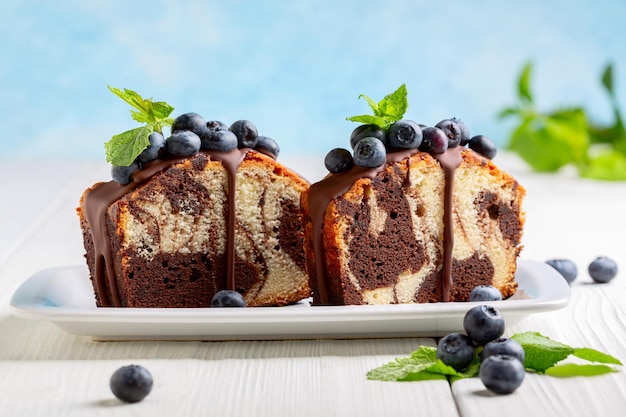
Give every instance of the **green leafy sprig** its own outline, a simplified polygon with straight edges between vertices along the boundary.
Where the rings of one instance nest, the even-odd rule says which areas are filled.
[[[165,102],[154,102],[151,98],[145,99],[140,95],[134,91],[127,89],[122,90],[109,86],[109,90],[133,107],[131,110],[131,115],[134,120],[145,125],[140,127],[115,135],[105,144],[106,161],[115,166],[130,166],[140,153],[149,146],[149,135],[154,131],[162,133],[162,128],[171,125],[174,120],[168,116],[173,112],[174,108]]]
[[[408,108],[408,95],[406,85],[402,84],[396,91],[386,96],[377,103],[367,95],[361,94],[358,99],[364,98],[373,112],[373,115],[359,115],[346,118],[347,120],[366,124],[374,124],[385,130],[396,121],[401,120]]]
[[[529,371],[557,377],[590,376],[600,375],[612,372],[617,372],[622,364],[619,360],[609,355],[590,348],[574,348],[553,340],[536,332],[526,332],[513,335],[512,338],[521,344],[525,352],[524,366]],[[396,359],[392,362],[371,370],[367,374],[367,378],[371,380],[390,381],[414,381],[451,378],[452,379],[474,377],[478,375],[480,364],[479,356],[480,350],[476,351],[473,361],[465,370],[459,372],[444,364],[436,355],[437,347],[420,346],[417,350],[411,353],[409,357]],[[573,356],[590,363],[562,363],[568,356]]]
[[[516,105],[506,108],[499,113],[499,118],[516,117],[518,122],[509,139],[508,148],[517,153],[537,172],[554,172],[567,165],[572,164],[576,167],[580,176],[593,179],[610,180],[626,180],[626,128],[616,99],[613,77],[613,65],[608,65],[604,70],[601,77],[602,85],[607,93],[612,107],[614,119],[609,126],[601,126],[591,122],[584,109],[580,106],[561,108],[548,112],[541,112],[536,108],[531,87],[533,65],[530,61],[523,67],[517,83],[518,101]]]

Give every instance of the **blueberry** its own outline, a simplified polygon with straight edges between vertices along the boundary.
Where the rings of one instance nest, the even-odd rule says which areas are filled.
[[[275,140],[269,137],[265,136],[257,136],[257,143],[254,149],[258,151],[268,155],[276,159],[280,152],[279,146]]]
[[[157,159],[163,150],[165,146],[165,139],[163,135],[159,132],[154,131],[150,134],[148,138],[150,143],[148,147],[138,156],[136,160],[140,163],[145,163]]]
[[[459,128],[461,132],[461,141],[459,145],[464,146],[468,145],[471,138],[470,131],[466,124],[460,119],[452,117],[454,118],[450,119],[455,122]]]
[[[515,391],[522,383],[525,375],[525,370],[523,364],[516,358],[512,356],[502,355],[492,355],[482,362],[479,371],[479,378],[486,388],[496,394],[509,394]]]
[[[483,135],[476,135],[470,139],[469,144],[469,148],[489,159],[493,159],[497,153],[497,149],[494,143],[487,137]]]
[[[350,140],[350,144],[353,150],[358,141],[366,137],[374,137],[380,140],[386,145],[387,143],[387,135],[385,131],[380,127],[376,125],[370,124],[365,124],[357,127],[351,134]]]
[[[201,138],[201,149],[208,150],[212,150],[224,152],[227,152],[237,148],[238,142],[236,135],[229,130],[217,129],[213,131],[209,128],[205,134]]]
[[[123,402],[134,403],[141,401],[150,393],[153,385],[153,378],[149,371],[145,368],[139,365],[128,365],[120,368],[114,372],[110,379],[110,388],[114,395]]]
[[[433,154],[439,154],[443,153],[447,150],[448,146],[448,139],[444,132],[440,129],[435,127],[427,127],[421,130],[423,135],[421,146],[420,144],[419,150]]]
[[[459,333],[451,333],[442,338],[438,343],[437,352],[437,358],[442,360],[442,362],[458,371],[462,371],[464,369],[472,362],[474,355],[474,345],[471,339],[467,335]]]
[[[502,300],[502,294],[498,289],[493,286],[489,285],[480,285],[473,288],[470,293],[469,298],[469,302],[486,301],[498,301]]]
[[[384,144],[379,139],[372,137],[361,138],[354,147],[354,163],[359,166],[369,168],[373,168],[381,166],[386,162],[386,150]]]
[[[562,259],[556,258],[547,260],[546,263],[556,270],[564,277],[566,281],[570,284],[576,279],[578,273],[577,268],[574,262],[568,259]]]
[[[484,345],[483,349],[480,354],[480,358],[481,362],[493,355],[506,355],[516,357],[523,365],[525,358],[525,352],[522,346],[515,340],[508,338],[498,338]]]
[[[348,150],[340,148],[335,148],[330,151],[326,156],[324,162],[326,167],[328,171],[334,174],[348,171],[354,166],[354,162],[353,158],[351,154]]]
[[[112,166],[111,173],[112,179],[116,182],[120,184],[125,185],[131,182],[131,175],[140,168],[138,162],[134,162],[128,166]]]
[[[460,126],[458,124],[456,119],[445,119],[434,126],[438,128],[444,132],[448,139],[448,147],[451,148],[459,146],[461,142],[463,137],[463,133]]]
[[[466,314],[463,321],[464,330],[472,340],[479,344],[485,344],[502,336],[505,329],[505,324],[504,319],[500,312],[494,307],[487,305],[479,305],[470,309]]]
[[[408,120],[400,120],[390,125],[387,135],[388,144],[390,148],[405,149],[418,149],[422,142],[422,132],[420,126],[415,122]]]
[[[209,121],[205,124],[210,132],[214,132],[220,130],[229,130],[229,126],[224,123],[220,121]]]
[[[211,300],[211,307],[246,307],[246,303],[243,297],[239,292],[230,290],[221,290],[215,294]]]
[[[257,142],[258,132],[256,126],[252,122],[245,120],[238,120],[231,125],[229,129],[235,134],[238,140],[238,148],[254,148]]]
[[[200,138],[194,132],[188,131],[175,131],[166,141],[166,147],[169,154],[173,156],[189,156],[194,154],[200,150],[201,142]]]
[[[588,268],[588,272],[590,276],[595,282],[602,283],[606,283],[612,280],[617,274],[618,270],[618,266],[616,262],[608,257],[600,256],[595,259],[589,264]]]
[[[174,133],[178,131],[190,131],[196,133],[199,137],[206,129],[206,123],[204,119],[200,115],[196,113],[190,112],[191,113],[186,113],[179,116],[175,119],[171,126],[171,132]]]

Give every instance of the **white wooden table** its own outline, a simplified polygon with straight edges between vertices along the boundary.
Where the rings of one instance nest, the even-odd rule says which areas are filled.
[[[528,373],[522,386],[510,396],[489,395],[477,378],[452,383],[442,381],[404,383],[369,381],[364,376],[368,370],[410,353],[422,344],[435,345],[436,339],[410,339],[223,342],[95,342],[86,337],[71,336],[48,322],[19,319],[9,314],[8,303],[17,286],[37,271],[48,267],[83,263],[83,247],[75,208],[82,190],[96,181],[109,178],[108,167],[102,162],[18,162],[0,160],[0,416],[313,416],[523,416],[626,416],[626,371],[596,377],[556,378]],[[572,287],[571,303],[567,308],[554,312],[534,314],[507,330],[507,335],[532,329],[574,347],[590,347],[612,354],[626,363],[626,184],[582,181],[567,173],[556,176],[531,174],[513,155],[499,155],[494,162],[510,170],[528,190],[523,258],[543,261],[551,257],[568,257],[578,264],[580,275]],[[107,384],[112,373],[116,368],[133,363],[146,365],[156,380],[152,393],[141,403],[126,405],[114,399]],[[588,263],[597,255],[611,256],[622,267],[617,279],[606,285],[593,285],[585,270]],[[313,165],[307,159],[281,158],[288,165],[297,167],[312,181],[324,174],[321,155]]]

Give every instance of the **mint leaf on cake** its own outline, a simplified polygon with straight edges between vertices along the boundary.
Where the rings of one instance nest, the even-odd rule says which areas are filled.
[[[405,84],[402,84],[396,91],[386,96],[377,103],[371,98],[363,93],[358,98],[364,98],[372,110],[373,115],[361,115],[349,117],[346,120],[367,124],[374,124],[385,130],[386,130],[395,122],[402,119],[408,108],[408,92]]]
[[[127,89],[121,90],[114,87],[108,86],[109,90],[131,106],[131,115],[134,120],[145,125],[113,136],[112,139],[105,143],[106,160],[114,166],[129,166],[150,144],[149,137],[151,133],[155,132],[162,133],[162,128],[173,124],[173,119],[169,117],[174,108],[165,102],[154,102],[151,98],[145,99],[135,91]]]

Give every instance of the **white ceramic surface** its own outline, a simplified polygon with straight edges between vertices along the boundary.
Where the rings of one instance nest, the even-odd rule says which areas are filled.
[[[462,320],[465,313],[473,304],[464,302],[381,306],[311,306],[305,301],[292,306],[233,309],[213,309],[209,308],[175,309],[96,308],[86,266],[71,266],[43,270],[26,280],[12,296],[11,309],[14,315],[29,319],[50,321],[70,334],[90,336],[98,340],[262,340],[279,339],[411,337],[420,336],[440,336],[455,331],[462,331]],[[520,294],[526,294],[523,298],[492,302],[503,314],[508,325],[513,325],[530,314],[564,308],[569,301],[570,290],[564,279],[553,269],[542,262],[519,260],[516,278]]]

